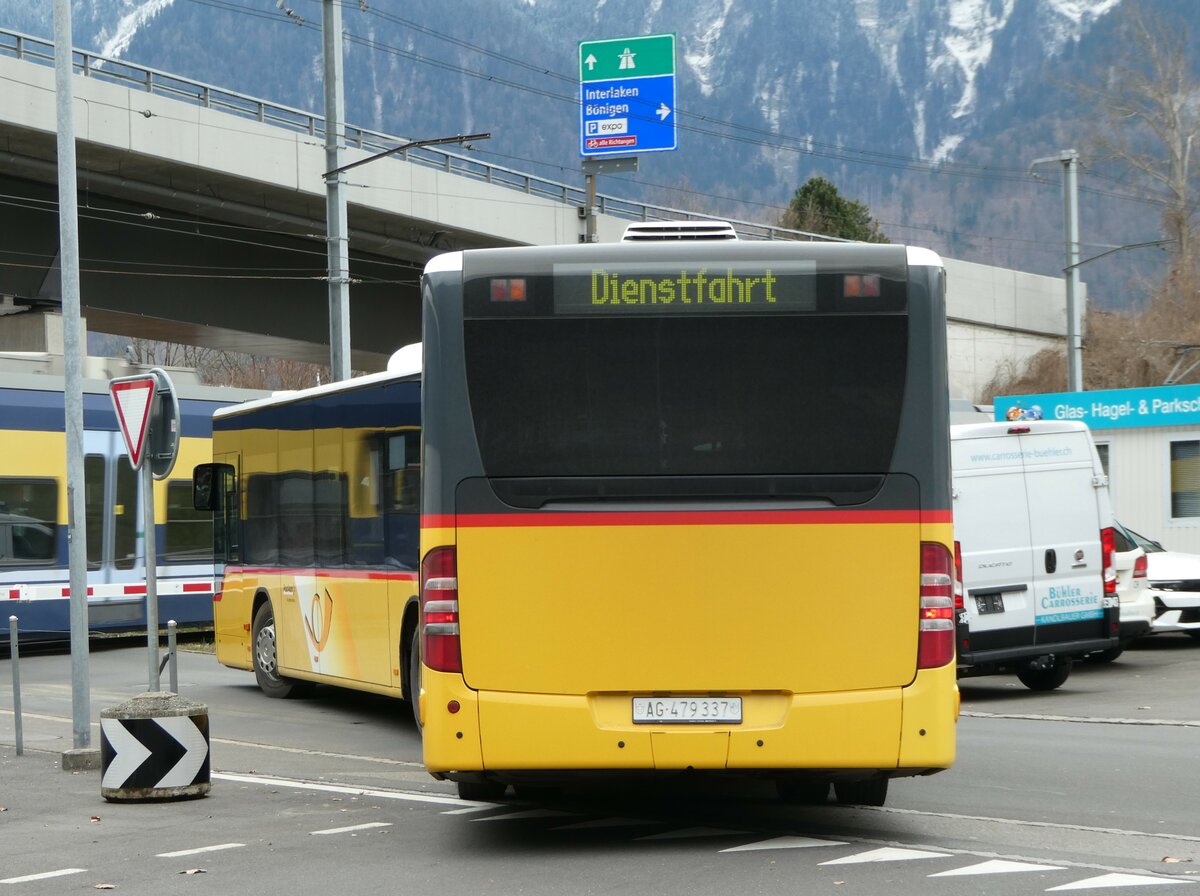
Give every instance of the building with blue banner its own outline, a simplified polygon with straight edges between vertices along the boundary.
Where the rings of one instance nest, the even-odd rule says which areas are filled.
[[[1119,520],[1131,529],[1161,542],[1169,549],[1200,554],[1200,384],[1156,387],[1007,396],[994,398],[994,418],[999,421],[1048,420],[1075,420],[1088,424],[1108,475],[1114,509]]]

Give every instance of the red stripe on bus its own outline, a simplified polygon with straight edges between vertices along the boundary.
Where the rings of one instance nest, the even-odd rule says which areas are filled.
[[[145,595],[147,588],[145,584],[133,584],[124,586],[122,590],[122,593],[127,596],[136,596]]]
[[[948,522],[952,519],[949,511],[891,510],[795,510],[747,511],[659,511],[567,512],[431,515],[422,518],[422,528],[554,527],[559,526],[754,525],[843,524],[904,524]]]
[[[182,588],[182,593],[204,593],[212,590],[212,584],[204,582],[200,582],[198,583],[183,583]]]
[[[416,571],[399,571],[395,572],[342,568],[322,569],[318,568],[246,567],[227,566],[225,573],[225,579],[233,574],[254,575],[287,575],[291,576],[306,575],[315,577],[399,581],[417,581],[418,575]]]
[[[68,598],[70,597],[70,590],[69,586],[61,588],[61,597]],[[90,585],[87,589],[87,595],[90,597],[95,595],[93,589]]]

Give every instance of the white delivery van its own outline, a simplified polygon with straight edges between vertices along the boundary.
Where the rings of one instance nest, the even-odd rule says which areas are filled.
[[[956,550],[961,589],[956,626],[959,675],[1014,674],[1031,690],[1057,689],[1068,677],[1073,660],[1095,652],[1119,648],[1119,608],[1115,567],[1113,519],[1106,478],[1087,426],[1074,421],[1022,421],[963,424],[951,426],[952,487]]]

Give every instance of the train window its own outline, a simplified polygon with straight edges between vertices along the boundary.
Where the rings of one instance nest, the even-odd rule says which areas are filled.
[[[129,464],[126,457],[122,455],[116,463],[116,495],[113,513],[115,521],[114,544],[114,560],[117,569],[132,569],[138,561],[137,552],[138,524],[138,474]]]
[[[57,531],[56,516],[58,492],[57,483],[53,480],[46,480],[0,477],[0,565],[23,565],[55,562],[57,555]]]
[[[84,460],[85,498],[85,528],[88,568],[99,569],[104,553],[104,522],[108,515],[105,511],[105,474],[106,462],[103,455],[86,455]],[[113,516],[118,517],[122,512],[122,507],[113,509]],[[136,508],[127,508],[132,511]]]

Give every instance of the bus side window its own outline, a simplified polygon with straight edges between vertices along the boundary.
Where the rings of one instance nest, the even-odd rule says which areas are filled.
[[[386,442],[385,534],[387,547],[386,558],[388,564],[415,570],[419,553],[419,513],[420,447],[418,430],[389,433]]]
[[[233,465],[224,463],[208,463],[198,465],[193,469],[192,490],[192,507],[196,512],[213,512],[211,533],[213,552],[217,561],[235,562],[240,560],[240,555],[238,534],[240,529],[238,490],[236,471]],[[170,521],[172,512],[169,498],[168,521],[168,542],[171,538]],[[187,514],[180,508],[177,512],[181,518]]]
[[[185,479],[174,479],[167,482],[167,501],[164,548],[161,562],[168,564],[177,563],[202,563],[211,558],[213,547],[213,518],[206,512],[195,508],[193,504],[193,483]]]

